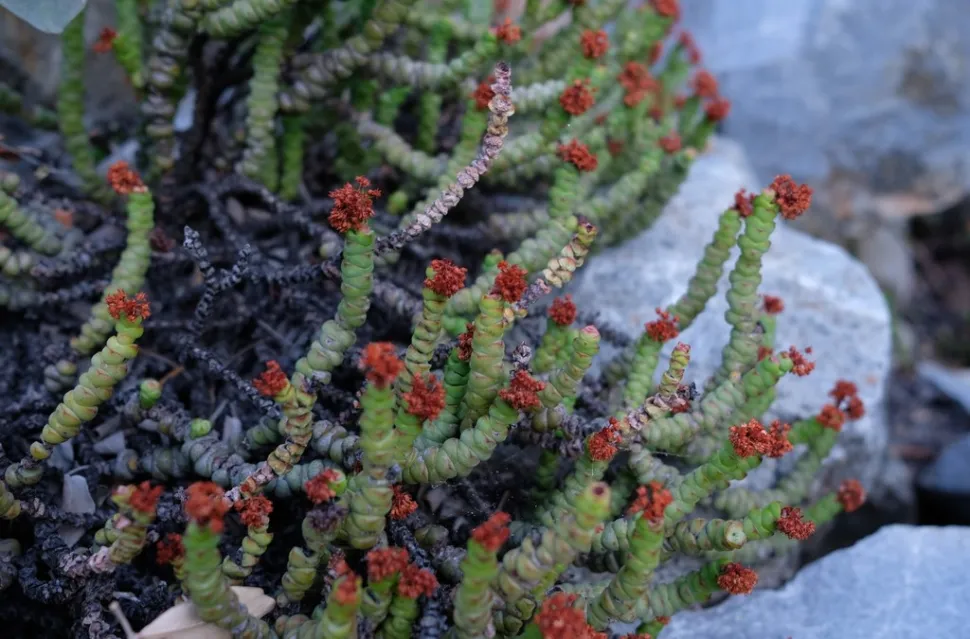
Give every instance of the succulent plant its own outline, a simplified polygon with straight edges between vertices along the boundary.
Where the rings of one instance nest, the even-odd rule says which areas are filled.
[[[528,2],[515,21],[504,1],[485,14],[454,0],[169,0],[143,13],[146,3],[118,0],[118,25],[103,28],[94,50],[115,53],[141,100],[143,178],[125,161],[115,161],[103,179],[83,115],[84,12],[66,27],[58,123],[82,192],[70,225],[60,224],[45,190],[12,183],[0,197],[0,224],[18,245],[1,253],[0,305],[19,319],[40,313],[72,340],[44,347],[22,320],[9,368],[42,349],[47,365],[26,365],[43,379],[0,376],[2,395],[32,388],[0,418],[8,463],[0,488],[0,518],[33,524],[37,539],[64,523],[93,535],[91,547],[49,546],[50,585],[21,569],[19,582],[0,569],[0,589],[20,588],[31,601],[51,601],[55,591],[83,592],[92,627],[108,633],[105,593],[94,586],[109,573],[140,574],[142,591],[185,595],[202,621],[239,637],[606,637],[615,622],[639,622],[636,639],[659,636],[669,616],[722,592],[745,595],[755,586],[758,553],[806,538],[840,512],[858,509],[865,492],[856,481],[814,502],[809,487],[845,421],[864,414],[854,384],[840,381],[819,413],[791,424],[763,421],[783,376],[811,374],[810,349],[774,349],[774,329],[783,301],[760,292],[762,260],[779,217],[794,220],[810,207],[811,189],[780,175],[759,194],[740,192],[726,208],[685,293],[628,343],[562,292],[594,251],[645,229],[660,212],[729,108],[688,33],[677,30],[677,1]],[[719,369],[702,391],[687,383],[691,349],[676,339],[706,307],[735,247],[741,252],[729,275],[727,322],[732,326]],[[116,511],[83,517],[45,505],[40,495],[56,448],[77,445],[92,486],[112,486]],[[126,242],[97,246],[75,223],[125,209]],[[738,483],[767,457],[798,456],[772,488],[756,491]],[[251,613],[239,597],[242,585],[258,585],[277,602],[270,618]],[[672,581],[654,581],[659,566],[677,556],[688,556],[695,567]],[[83,324],[56,312],[64,303],[99,296]],[[623,348],[598,376],[589,373],[604,338]],[[194,106],[192,129],[178,134],[173,121],[178,101]],[[0,560],[30,566],[37,556],[2,546]],[[123,433],[120,452],[90,447],[113,432]],[[263,209],[262,218],[224,203],[233,198]],[[566,12],[572,17],[554,36],[542,32]],[[173,569],[142,570],[145,553]],[[232,81],[204,72],[249,69]],[[184,224],[180,251],[167,235]],[[88,274],[110,263],[114,269],[102,280]],[[19,95],[9,110],[29,116]]]

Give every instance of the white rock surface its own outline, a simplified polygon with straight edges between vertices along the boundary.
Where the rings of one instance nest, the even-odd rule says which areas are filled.
[[[967,576],[970,572],[970,527],[916,527],[895,525],[886,527],[851,547],[830,554],[804,568],[793,580],[777,591],[758,590],[746,597],[734,597],[708,610],[677,613],[661,635],[661,639],[907,639],[914,637],[959,638],[970,636],[970,608],[967,597]]]
[[[831,488],[847,475],[859,478],[877,498],[889,438],[882,407],[891,360],[891,318],[879,288],[864,266],[838,247],[815,239],[781,223],[773,236],[772,247],[765,258],[761,292],[781,296],[787,310],[779,317],[776,344],[779,348],[812,346],[817,367],[809,377],[787,376],[780,384],[772,415],[788,421],[817,413],[837,378],[857,382],[868,413],[863,419],[847,425],[830,457],[824,487]],[[756,191],[764,186],[757,183],[739,145],[717,138],[708,154],[698,159],[681,190],[652,228],[626,243],[597,255],[581,270],[571,290],[580,309],[600,312],[602,320],[637,337],[646,322],[656,318],[654,308],[670,305],[683,293],[705,246],[713,236],[719,214],[733,202],[733,195],[741,186]],[[692,358],[687,378],[702,387],[721,361],[721,351],[729,336],[729,326],[725,320],[727,280],[726,272],[716,296],[680,339],[691,345]],[[614,351],[604,344],[600,360]]]

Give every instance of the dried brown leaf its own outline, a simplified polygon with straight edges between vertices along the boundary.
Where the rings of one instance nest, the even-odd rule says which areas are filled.
[[[195,607],[190,601],[178,603],[161,614],[147,626],[135,635],[136,639],[231,639],[231,634],[225,630],[203,621],[198,617]],[[265,594],[262,588],[238,586],[233,586],[232,590],[253,616],[261,618],[273,609],[275,602],[273,598]]]

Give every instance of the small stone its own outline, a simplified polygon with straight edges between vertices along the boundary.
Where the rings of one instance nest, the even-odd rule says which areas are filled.
[[[48,462],[49,465],[62,472],[66,472],[73,468],[74,460],[74,451],[72,442],[68,441],[54,447],[52,454]]]
[[[65,512],[79,514],[89,514],[95,512],[96,506],[88,488],[88,484],[81,474],[65,475],[62,488],[62,500],[61,507]]]
[[[179,102],[175,114],[173,124],[175,131],[181,133],[189,131],[192,127],[197,93],[195,89],[193,88],[188,90],[183,98]]]
[[[68,475],[63,478],[61,507],[66,513],[83,514],[89,514],[95,512],[96,508],[95,503],[90,493],[86,480],[80,475]],[[85,528],[63,524],[58,526],[57,533],[68,547],[73,547],[85,533]]]
[[[117,431],[95,443],[93,446],[94,451],[102,455],[117,455],[126,448],[126,439],[123,431]]]
[[[223,421],[222,441],[227,444],[233,446],[240,441],[243,436],[243,427],[242,422],[239,418],[228,416]]]

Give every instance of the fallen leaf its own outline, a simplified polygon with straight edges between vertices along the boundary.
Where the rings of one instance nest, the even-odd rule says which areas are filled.
[[[212,624],[202,621],[198,616],[194,605],[190,602],[181,602],[161,614],[147,626],[135,635],[135,639],[231,639],[231,633]],[[232,590],[253,616],[261,618],[273,609],[275,602],[273,598],[265,594],[261,588],[240,586],[233,586]]]

